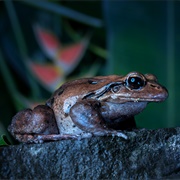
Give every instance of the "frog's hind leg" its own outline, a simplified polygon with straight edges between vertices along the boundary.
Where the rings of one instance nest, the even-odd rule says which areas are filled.
[[[109,135],[123,137],[121,138],[127,139],[127,137],[123,132],[119,130],[119,131],[114,130],[107,127],[105,122],[102,116],[101,117],[100,109],[101,105],[98,101],[94,100],[83,100],[79,102],[78,102],[71,108],[70,112],[70,116],[73,122],[81,129],[86,132],[92,133],[92,135],[99,136],[107,136]]]

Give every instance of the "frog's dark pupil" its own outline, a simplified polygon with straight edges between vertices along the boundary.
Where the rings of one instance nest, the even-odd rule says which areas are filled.
[[[144,80],[139,77],[129,77],[128,82],[128,86],[132,89],[138,89],[144,86]]]

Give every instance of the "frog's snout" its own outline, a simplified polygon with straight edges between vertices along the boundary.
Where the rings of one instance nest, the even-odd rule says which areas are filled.
[[[155,98],[157,98],[159,102],[165,101],[167,99],[169,95],[168,90],[166,89],[167,88],[162,86],[160,89],[160,93],[158,95],[157,94]]]

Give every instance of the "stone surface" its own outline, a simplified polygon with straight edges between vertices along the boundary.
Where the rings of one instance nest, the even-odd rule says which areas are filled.
[[[180,128],[168,128],[170,129],[149,130],[143,129],[127,132],[130,140],[124,140],[118,137],[95,137],[87,139],[77,140],[67,140],[55,142],[51,142],[42,144],[23,144],[4,147],[0,147],[0,179],[73,179],[131,179],[171,179],[176,179],[180,178]]]

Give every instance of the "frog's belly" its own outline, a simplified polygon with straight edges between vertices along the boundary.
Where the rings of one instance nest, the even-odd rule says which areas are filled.
[[[65,117],[56,117],[57,121],[57,123],[60,134],[65,134],[76,135],[80,135],[85,132],[83,131],[75,125],[69,116]]]

